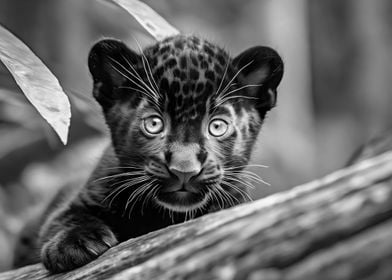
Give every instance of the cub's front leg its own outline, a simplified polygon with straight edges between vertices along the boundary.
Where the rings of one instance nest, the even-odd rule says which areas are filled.
[[[117,244],[118,242],[113,232],[100,218],[96,217],[92,211],[82,206],[72,204],[52,215],[44,225],[40,232],[41,252],[41,260],[46,268],[52,273],[56,273],[71,270],[89,263],[111,247]]]

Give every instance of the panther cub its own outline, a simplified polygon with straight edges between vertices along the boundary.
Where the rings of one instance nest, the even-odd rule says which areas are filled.
[[[94,82],[93,95],[100,104],[111,135],[111,143],[86,185],[75,192],[49,215],[39,233],[41,260],[47,269],[54,273],[70,270],[88,263],[114,245],[131,238],[214,211],[241,203],[247,199],[246,189],[250,182],[240,176],[250,174],[242,170],[247,164],[256,138],[266,114],[276,104],[276,90],[283,74],[283,64],[279,55],[271,48],[258,46],[250,48],[233,59],[221,48],[197,37],[180,35],[168,38],[145,49],[141,54],[137,54],[120,41],[108,39],[98,42],[91,50],[88,63]],[[252,175],[247,179],[257,179]]]

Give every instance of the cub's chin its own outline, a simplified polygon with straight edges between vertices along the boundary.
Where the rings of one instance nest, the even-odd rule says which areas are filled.
[[[178,191],[165,192],[161,192],[156,196],[156,200],[157,204],[169,210],[177,212],[185,212],[200,209],[206,205],[208,201],[209,195],[204,193],[198,192],[193,192],[185,190],[176,190]]]

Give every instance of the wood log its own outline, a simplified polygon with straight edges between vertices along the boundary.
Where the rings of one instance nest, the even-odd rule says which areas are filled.
[[[368,159],[333,173],[321,179],[263,199],[204,216],[195,220],[163,229],[125,242],[109,250],[96,260],[86,266],[63,274],[51,275],[39,264],[0,274],[0,280],[29,279],[119,279],[249,279],[267,280],[345,279],[365,279],[388,280],[392,279],[392,179],[392,152],[387,152],[376,157]]]

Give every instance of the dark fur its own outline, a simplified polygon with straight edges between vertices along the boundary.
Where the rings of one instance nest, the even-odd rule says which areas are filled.
[[[197,37],[177,36],[165,40],[145,49],[142,56],[129,49],[121,42],[113,40],[103,40],[92,48],[89,59],[89,66],[94,82],[93,95],[101,105],[111,134],[112,142],[87,184],[49,215],[40,232],[41,259],[46,268],[52,272],[66,271],[86,264],[117,243],[176,223],[243,202],[246,198],[246,185],[237,181],[249,159],[253,145],[266,114],[275,104],[277,87],[283,75],[283,64],[278,54],[268,47],[256,47],[249,49],[233,59],[221,48]],[[150,135],[143,130],[148,112],[160,116],[166,126],[160,135]],[[212,136],[210,125],[216,115],[227,121],[230,131],[219,137]],[[145,182],[134,183],[138,176],[137,171],[145,174],[152,186],[146,187]],[[127,180],[130,185],[115,196],[109,194]],[[142,187],[147,189],[139,198],[129,201]],[[149,96],[148,86],[157,94]],[[140,79],[147,85],[141,91]],[[230,178],[228,169],[236,171]],[[226,95],[221,92],[227,86]],[[130,170],[136,173],[126,175]]]

